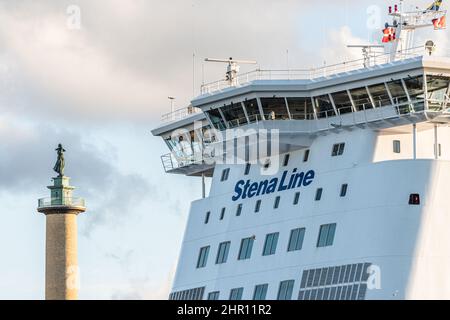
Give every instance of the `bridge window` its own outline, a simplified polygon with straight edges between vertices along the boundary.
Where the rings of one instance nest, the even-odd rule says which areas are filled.
[[[429,108],[432,110],[439,110],[441,107],[441,102],[446,100],[445,96],[449,87],[449,79],[448,77],[432,75],[427,75],[427,81],[428,99],[432,99],[429,103]]]
[[[256,99],[252,99],[252,100],[245,101],[244,103],[249,119],[250,123],[251,123],[262,120],[261,117],[260,110],[259,112],[258,104]]]
[[[243,260],[250,259],[252,251],[253,244],[255,239],[253,238],[255,237],[252,237],[248,238],[242,239],[238,257],[238,260]]]
[[[334,108],[333,108],[332,104],[328,95],[325,95],[314,98],[315,100],[317,115],[318,118],[326,118],[330,117],[335,116]]]
[[[359,111],[365,110],[373,108],[369,95],[366,88],[364,86],[363,88],[359,88],[350,90],[351,95],[355,105],[356,110]]]
[[[253,300],[265,300],[266,298],[268,288],[268,284],[263,284],[255,286],[255,288],[253,298]]]
[[[384,83],[375,85],[368,87],[374,101],[375,106],[377,107],[381,107],[388,106],[392,104],[388,93],[386,87]]]
[[[338,112],[338,114],[343,114],[352,112],[352,104],[349,96],[347,92],[348,91],[340,91],[342,92],[333,93],[332,96],[336,107]]]
[[[303,97],[305,98],[287,98],[288,105],[292,118],[292,119],[299,120],[311,120],[315,119],[313,106],[312,103],[311,98],[307,97]]]
[[[417,76],[415,77],[409,77],[404,79],[404,81],[406,86],[411,100],[414,104],[414,110],[417,111],[423,111],[424,109],[424,89],[423,76]]]
[[[394,103],[398,105],[399,104],[403,104],[408,102],[408,99],[406,93],[402,84],[401,80],[395,80],[387,83],[390,91],[393,97]],[[405,107],[408,108],[408,106]]]
[[[224,121],[218,109],[213,109],[208,111],[207,112],[207,113],[214,127],[215,128],[219,130],[225,130],[226,128],[225,122]]]
[[[289,115],[287,109],[286,103],[284,98],[261,98],[261,102],[264,114],[266,120],[285,120],[289,119]]]
[[[233,104],[222,107],[221,109],[225,119],[228,123],[229,127],[231,127],[231,128],[247,124],[247,120],[245,116],[244,110],[240,102],[236,104]]]
[[[320,228],[319,236],[318,238],[317,247],[322,247],[331,246],[333,245],[336,227],[336,224],[328,224],[326,225],[322,225]]]
[[[209,252],[210,248],[210,246],[206,246],[208,247],[202,247],[200,250],[198,259],[197,264],[197,268],[203,268],[206,266]]]

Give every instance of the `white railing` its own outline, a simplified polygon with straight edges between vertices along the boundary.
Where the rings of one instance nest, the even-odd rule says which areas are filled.
[[[164,123],[168,123],[173,121],[177,121],[188,117],[194,114],[201,113],[201,109],[190,106],[188,107],[182,108],[166,114],[162,115],[161,120]]]
[[[43,198],[38,200],[38,208],[56,207],[61,206],[81,207],[85,207],[85,200],[82,198],[71,197],[67,198],[52,198],[48,197],[50,198]]]
[[[371,54],[369,61],[362,59],[358,59],[311,69],[276,70],[265,70],[259,69],[246,73],[238,75],[235,80],[235,84],[231,85],[229,81],[225,80],[215,81],[201,86],[201,94],[209,94],[223,90],[232,87],[237,87],[242,86],[256,80],[312,80],[324,77],[330,77],[338,74],[366,68],[371,68],[391,62],[392,53],[384,53],[382,54]],[[396,61],[422,56],[425,54],[425,48],[421,46],[414,48],[397,52],[396,57]]]

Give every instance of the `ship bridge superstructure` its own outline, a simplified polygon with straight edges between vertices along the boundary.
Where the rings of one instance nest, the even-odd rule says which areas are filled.
[[[214,145],[224,145],[232,140],[236,141],[246,135],[255,134],[261,130],[276,131],[279,144],[276,151],[281,153],[308,148],[317,136],[353,130],[357,128],[370,128],[376,130],[388,130],[408,131],[415,130],[418,123],[437,123],[445,126],[450,118],[450,58],[430,56],[427,48],[421,47],[404,54],[404,58],[389,62],[388,55],[376,56],[369,65],[365,59],[304,72],[289,70],[265,71],[259,70],[243,75],[232,84],[228,82],[219,82],[203,86],[201,95],[194,99],[189,107],[163,116],[164,124],[152,131],[154,135],[162,136],[171,152],[161,157],[166,172],[190,175],[211,176],[217,159],[223,159],[225,151],[218,153]],[[248,161],[248,150],[243,150],[244,161]]]

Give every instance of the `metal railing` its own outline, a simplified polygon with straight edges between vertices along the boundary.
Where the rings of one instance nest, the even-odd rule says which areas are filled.
[[[85,207],[85,200],[82,198],[77,198],[73,197],[67,198],[55,198],[47,197],[49,198],[44,198],[38,199],[38,208],[44,208],[60,206]]]
[[[229,81],[225,80],[220,80],[205,84],[201,86],[201,94],[209,94],[223,90],[232,87],[241,86],[257,80],[312,80],[324,77],[330,77],[342,73],[368,68],[372,68],[392,62],[392,53],[384,53],[382,54],[372,54],[367,65],[367,59],[359,59],[347,61],[338,64],[326,65],[321,67],[308,69],[278,70],[267,70],[259,69],[238,75],[235,81],[236,85],[231,85]],[[396,61],[422,56],[425,54],[425,48],[422,46],[400,51],[396,53]]]
[[[169,122],[181,120],[190,116],[194,114],[201,113],[201,109],[190,106],[188,107],[182,108],[169,113],[163,114],[160,120],[164,123],[169,123]]]

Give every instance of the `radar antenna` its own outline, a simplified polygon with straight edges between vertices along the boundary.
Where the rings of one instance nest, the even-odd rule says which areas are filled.
[[[241,67],[237,64],[257,64],[257,62],[256,61],[246,60],[235,60],[231,57],[228,59],[216,59],[206,58],[205,61],[208,62],[228,63],[226,75],[226,80],[229,82],[230,86],[237,86],[238,84],[238,80],[237,76]]]
[[[351,48],[358,48],[362,49],[362,52],[364,60],[364,68],[366,68],[370,67],[371,58],[373,53],[372,49],[379,48],[383,48],[384,50],[384,46],[382,45],[349,45],[346,47]]]

